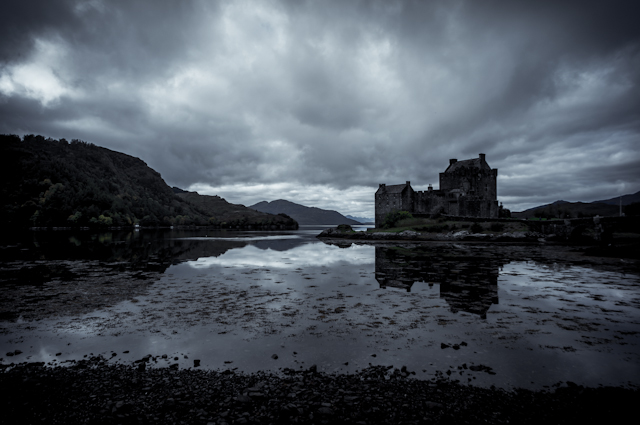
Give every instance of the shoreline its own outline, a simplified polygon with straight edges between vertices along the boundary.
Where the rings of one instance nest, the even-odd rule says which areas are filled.
[[[424,423],[443,424],[472,423],[587,423],[597,420],[624,420],[634,413],[639,390],[635,388],[611,387],[583,387],[569,382],[555,385],[553,389],[537,391],[519,389],[509,390],[468,386],[442,375],[431,380],[419,380],[411,377],[411,372],[382,366],[372,366],[352,374],[329,374],[317,372],[314,366],[304,370],[283,369],[280,373],[262,372],[247,374],[229,371],[165,368],[145,368],[142,361],[137,366],[109,365],[105,357],[93,357],[66,367],[46,367],[41,363],[24,363],[0,370],[0,385],[7,390],[0,404],[4,412],[0,423],[155,423],[165,424],[184,423],[207,424],[351,423],[370,424],[393,423]]]

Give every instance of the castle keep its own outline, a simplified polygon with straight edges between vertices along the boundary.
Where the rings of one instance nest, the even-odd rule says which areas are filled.
[[[485,159],[485,154],[480,153],[478,158],[459,161],[451,158],[448,168],[439,175],[439,190],[433,190],[430,184],[427,191],[414,191],[408,180],[405,184],[393,185],[380,184],[375,196],[375,227],[381,227],[387,214],[393,211],[407,211],[415,215],[439,213],[456,216],[481,217],[493,218],[498,217],[497,184],[497,169],[491,169]]]

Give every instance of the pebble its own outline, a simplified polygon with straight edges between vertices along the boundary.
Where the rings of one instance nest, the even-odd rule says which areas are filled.
[[[372,366],[350,374],[329,374],[317,371],[317,366],[300,370],[285,368],[278,373],[258,372],[250,374],[202,369],[147,368],[144,361],[132,365],[108,363],[100,356],[80,360],[66,367],[48,367],[41,363],[23,363],[11,366],[0,366],[0,388],[10,388],[0,400],[3,418],[20,418],[20,423],[139,423],[172,424],[184,423],[219,424],[247,423],[258,424],[301,423],[318,424],[350,422],[355,424],[412,423],[449,424],[466,423],[622,423],[634,416],[639,395],[639,389],[606,387],[588,388],[572,383],[557,386],[551,390],[534,391],[522,389],[508,390],[463,385],[445,377],[421,380],[410,377],[406,367]],[[470,365],[469,369],[487,370],[481,365]]]

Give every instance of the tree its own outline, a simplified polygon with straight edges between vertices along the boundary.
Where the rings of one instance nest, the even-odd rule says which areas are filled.
[[[400,211],[394,210],[386,215],[383,224],[383,228],[391,228],[396,226],[401,220],[413,218],[412,214],[406,211]]]

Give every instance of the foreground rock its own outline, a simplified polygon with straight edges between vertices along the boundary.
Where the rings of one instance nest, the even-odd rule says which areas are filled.
[[[503,423],[612,423],[633,416],[639,390],[607,387],[584,388],[571,383],[563,384],[551,391],[505,390],[470,387],[444,379],[426,381],[411,379],[408,371],[376,366],[351,375],[329,375],[317,372],[315,367],[302,371],[284,370],[278,375],[268,373],[240,374],[229,371],[178,370],[169,368],[140,370],[136,367],[106,364],[103,358],[95,358],[67,367],[47,368],[39,363],[23,364],[0,371],[0,385],[4,393],[1,403],[0,423],[30,423],[65,424],[90,423],[118,424],[139,423],[174,424],[209,424],[350,423],[359,424],[400,423],[412,424]]]

